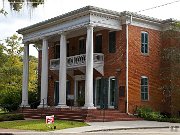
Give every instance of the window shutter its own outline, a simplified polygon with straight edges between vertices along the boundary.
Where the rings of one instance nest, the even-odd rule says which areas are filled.
[[[68,79],[66,82],[66,98],[70,93],[70,81]]]
[[[102,78],[102,89],[101,93],[102,91],[101,98],[102,96],[102,101],[101,108],[107,109],[108,107],[108,91],[109,83],[109,79],[107,78]]]
[[[55,56],[56,60],[58,58],[60,58],[60,45],[56,44],[55,47]]]
[[[69,53],[70,49],[69,47],[69,43],[67,43],[67,57],[69,57]]]
[[[118,107],[119,96],[118,85],[118,80],[119,79],[115,78],[115,105],[114,106],[116,110]]]
[[[102,35],[97,35],[99,36],[96,36],[95,49],[95,53],[102,53]]]
[[[95,106],[95,94],[96,96],[95,91],[96,93],[95,88],[95,80],[93,78],[93,103]]]
[[[113,32],[109,32],[109,53],[115,53],[116,51],[116,32],[115,31]]]
[[[54,102],[55,106],[58,105],[59,101],[59,82],[55,82],[54,84],[55,88],[54,86],[54,92],[55,96],[53,97],[55,97]]]

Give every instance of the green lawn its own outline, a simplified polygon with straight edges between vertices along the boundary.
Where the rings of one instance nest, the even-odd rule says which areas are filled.
[[[88,124],[81,122],[69,121],[55,120],[55,121],[54,125],[45,124],[45,120],[20,120],[18,121],[14,121],[0,122],[0,128],[9,129],[17,129],[28,130],[45,131],[53,130],[55,129],[51,129],[50,126],[52,127],[56,126],[56,130],[60,130],[61,129],[77,127],[88,126]]]
[[[6,112],[1,109],[0,110],[0,114],[4,113]]]

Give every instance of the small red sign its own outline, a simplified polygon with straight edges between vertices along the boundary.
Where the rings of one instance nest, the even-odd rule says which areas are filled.
[[[50,116],[46,116],[46,124],[54,124],[54,115]]]

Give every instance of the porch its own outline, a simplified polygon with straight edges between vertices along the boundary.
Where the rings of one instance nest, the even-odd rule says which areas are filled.
[[[40,57],[41,61],[40,80],[41,84],[40,97],[40,104],[37,108],[48,108],[48,98],[49,75],[49,69],[57,73],[59,78],[55,81],[58,81],[57,87],[59,88],[56,93],[55,98],[57,95],[57,103],[56,108],[70,108],[67,106],[66,99],[68,98],[67,91],[67,81],[69,75],[74,81],[74,92],[73,96],[69,93],[69,97],[74,97],[74,102],[76,102],[78,93],[77,86],[79,80],[77,75],[74,74],[75,70],[79,70],[84,76],[83,78],[84,84],[84,104],[82,109],[97,109],[94,105],[94,95],[98,99],[96,107],[100,105],[104,95],[99,93],[102,96],[97,97],[95,94],[94,87],[95,87],[93,75],[95,70],[100,74],[99,77],[102,77],[104,74],[104,53],[99,52],[95,51],[94,46],[94,33],[103,30],[108,30],[107,34],[111,33],[112,42],[110,42],[113,46],[110,52],[114,53],[114,49],[116,45],[116,35],[115,31],[122,30],[121,25],[119,19],[119,14],[114,14],[112,15],[107,12],[107,14],[103,13],[107,11],[98,12],[100,11],[92,7],[86,7],[79,10],[72,12],[66,14],[56,18],[53,18],[44,22],[36,24],[32,26],[19,30],[18,33],[23,34],[24,48],[23,71],[22,101],[21,106],[28,106],[28,95],[29,59],[29,44],[35,44],[39,45],[39,50],[43,53]],[[113,84],[111,89],[110,85],[106,86],[108,83],[103,82],[104,86],[100,88],[96,91],[106,91],[106,99],[107,105],[117,106],[115,95],[117,96],[119,95],[115,93],[119,90],[115,86],[117,80],[114,75],[113,78],[108,78],[108,81]],[[81,48],[79,54],[72,55],[68,56],[68,40],[73,37],[79,37],[84,35],[84,40],[80,44],[79,48]],[[49,58],[51,43],[56,41],[59,42],[59,58]],[[101,82],[99,78],[99,83],[97,80],[97,85]],[[98,48],[103,48],[101,43],[101,46]],[[79,46],[75,46],[74,51],[77,47]],[[93,12],[91,8],[93,8]],[[82,75],[81,78],[82,81]],[[103,88],[106,87],[106,89]]]

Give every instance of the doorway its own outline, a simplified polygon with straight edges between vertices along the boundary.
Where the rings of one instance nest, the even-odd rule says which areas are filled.
[[[78,87],[77,85],[77,100],[78,106],[84,106],[85,102],[85,80],[78,80],[77,83]]]

